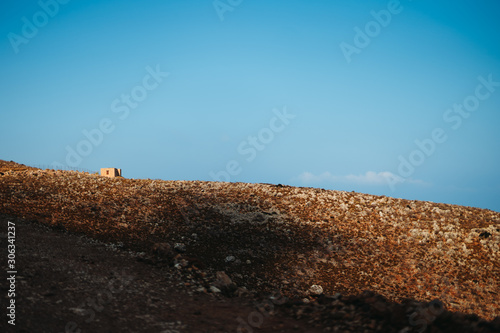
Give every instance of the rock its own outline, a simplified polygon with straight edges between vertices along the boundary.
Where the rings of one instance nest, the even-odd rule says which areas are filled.
[[[158,255],[162,257],[172,258],[176,255],[175,254],[170,244],[166,243],[157,243],[153,245],[153,252]]]
[[[86,310],[82,308],[69,308],[69,310],[78,315],[81,315],[82,316],[86,314]]]
[[[313,295],[321,295],[323,292],[323,288],[319,285],[313,285],[309,288],[308,292]]]
[[[186,252],[186,247],[184,243],[175,243],[174,248],[177,252],[182,253]]]
[[[209,290],[211,291],[209,292],[216,293],[220,293],[221,291],[221,290],[214,286],[210,286]]]
[[[248,295],[249,293],[248,289],[245,287],[238,287],[236,291],[235,290],[235,295],[239,297],[241,297],[245,295]]]
[[[235,261],[235,257],[231,255],[229,257],[228,255],[225,259],[226,264],[227,263]]]
[[[214,284],[218,287],[220,288],[224,288],[229,287],[232,283],[232,281],[227,274],[223,271],[220,271],[216,272],[216,280]]]
[[[181,258],[178,262],[179,265],[184,268],[188,266],[189,264],[189,262],[183,258]]]

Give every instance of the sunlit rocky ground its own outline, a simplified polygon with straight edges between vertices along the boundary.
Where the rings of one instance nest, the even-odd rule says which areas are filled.
[[[304,303],[316,301],[318,295],[358,295],[367,290],[375,292],[390,301],[399,302],[409,299],[425,303],[433,301],[451,311],[477,315],[488,320],[500,315],[500,251],[500,213],[482,209],[420,201],[412,201],[358,193],[266,184],[227,183],[192,181],[137,180],[122,178],[111,179],[92,174],[69,171],[41,170],[3,161],[0,165],[0,211],[5,213],[73,232],[85,234],[120,248],[133,249],[140,260],[161,261],[181,273],[193,293],[218,293],[230,297],[276,292]]]

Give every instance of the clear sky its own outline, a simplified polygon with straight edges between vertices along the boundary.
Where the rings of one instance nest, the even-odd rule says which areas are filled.
[[[120,167],[125,177],[176,180],[222,180],[310,186],[472,206],[500,211],[500,1],[409,1],[231,0],[91,1],[43,0],[39,1],[4,1],[0,3],[0,158],[31,165],[48,165],[96,170],[102,167]]]

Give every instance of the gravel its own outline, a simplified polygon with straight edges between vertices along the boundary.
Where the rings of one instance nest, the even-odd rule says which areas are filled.
[[[246,297],[261,299],[277,292],[288,300],[288,308],[281,304],[277,309],[299,309],[286,314],[311,320],[311,326],[332,327],[331,320],[345,322],[357,317],[370,330],[376,331],[385,324],[409,332],[418,331],[424,319],[428,328],[434,323],[475,322],[474,331],[481,331],[476,324],[499,316],[500,236],[500,213],[477,208],[401,199],[350,192],[260,184],[148,180],[117,178],[111,179],[92,174],[69,171],[42,170],[0,161],[0,212],[38,222],[56,229],[83,234],[107,244],[114,244],[117,251],[133,251],[145,263],[170,267],[175,270],[193,293],[208,293],[214,286],[222,297]],[[381,322],[388,308],[394,308],[400,320]],[[422,316],[422,311],[436,304],[442,304],[442,313]],[[379,313],[374,317],[366,314],[366,302]],[[220,287],[222,271],[231,283]],[[366,290],[376,294],[368,298]],[[330,307],[334,302],[345,305]]]

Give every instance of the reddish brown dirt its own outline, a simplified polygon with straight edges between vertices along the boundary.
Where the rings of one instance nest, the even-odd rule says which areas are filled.
[[[143,332],[236,332],[240,324],[237,319],[246,318],[247,330],[259,332],[322,331],[377,332],[455,332],[454,328],[472,332],[494,332],[499,330],[500,320],[486,322],[498,316],[500,213],[474,208],[397,199],[354,193],[288,187],[279,185],[117,179],[110,179],[85,173],[36,169],[0,160],[0,211],[4,228],[7,220],[16,220],[18,267],[18,331],[62,332],[67,331],[103,332],[120,331]],[[2,247],[7,248],[6,238],[2,238]]]
[[[7,324],[4,317],[0,324],[1,332],[88,332],[236,332],[240,325],[238,318],[246,318],[256,310],[251,300],[242,298],[228,298],[218,294],[196,293],[187,288],[177,269],[167,266],[139,261],[135,253],[117,249],[83,236],[49,228],[42,225],[3,215],[0,219],[2,227],[9,221],[16,223],[17,266],[16,297],[17,307],[15,328]],[[274,332],[309,331],[309,326],[304,320],[300,321],[285,315],[266,316],[258,332]],[[5,272],[7,268],[3,259],[1,269]],[[2,248],[6,248],[5,237],[2,237]],[[2,295],[8,292],[2,283]],[[6,303],[2,301],[2,309],[6,309]]]

